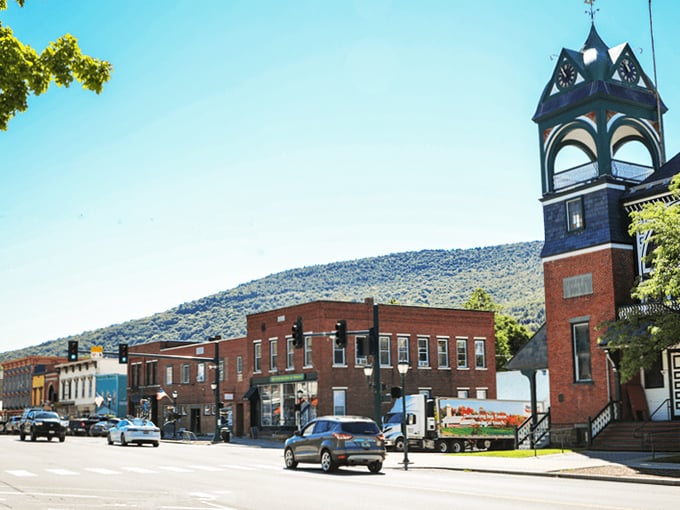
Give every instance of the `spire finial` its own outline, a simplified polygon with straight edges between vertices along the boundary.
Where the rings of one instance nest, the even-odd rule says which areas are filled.
[[[590,5],[589,9],[584,12],[590,16],[591,20],[591,22],[594,26],[594,19],[595,13],[599,11],[599,9],[595,9],[593,3],[594,5],[595,0],[584,0],[584,3]]]

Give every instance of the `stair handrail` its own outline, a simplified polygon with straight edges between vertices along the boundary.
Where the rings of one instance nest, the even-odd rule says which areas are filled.
[[[661,410],[665,405],[668,410],[668,415],[670,419],[671,413],[671,398],[667,398],[660,403],[654,411],[650,414],[649,419],[645,421],[642,425],[634,430],[633,437],[638,438],[642,438],[646,432],[644,430],[652,420],[655,414]],[[659,432],[651,432],[654,434],[663,433],[663,431]]]
[[[534,426],[532,417],[528,417],[521,425],[516,428],[517,448],[528,439],[530,439],[532,443],[532,447],[540,441],[550,430],[550,409],[546,413],[536,413],[540,417]]]
[[[588,443],[592,446],[595,437],[613,421],[618,421],[620,418],[620,409],[621,403],[618,401],[610,400],[604,407],[594,418],[588,418],[588,428],[589,434]]]

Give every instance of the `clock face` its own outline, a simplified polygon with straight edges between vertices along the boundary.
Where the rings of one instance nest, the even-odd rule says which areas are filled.
[[[623,58],[619,64],[618,69],[618,73],[621,79],[626,82],[631,83],[636,83],[639,78],[639,72],[636,65],[632,60],[628,58]]]
[[[557,83],[558,87],[563,88],[569,87],[575,83],[576,77],[576,70],[572,64],[568,62],[564,62],[560,67],[558,71],[557,78]]]

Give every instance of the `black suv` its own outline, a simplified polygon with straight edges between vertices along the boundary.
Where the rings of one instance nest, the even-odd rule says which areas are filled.
[[[60,442],[65,441],[66,429],[57,413],[49,411],[37,410],[30,410],[21,421],[19,425],[19,430],[20,440],[23,442],[28,435],[33,442],[39,437],[46,437],[50,442],[53,437],[58,437]]]
[[[381,470],[386,454],[383,435],[375,422],[369,418],[350,416],[324,416],[311,421],[302,429],[286,440],[284,447],[284,458],[285,466],[290,469],[296,468],[299,463],[320,463],[323,472],[332,472],[339,466],[344,465],[348,466],[359,465],[367,466],[371,473],[377,473]]]

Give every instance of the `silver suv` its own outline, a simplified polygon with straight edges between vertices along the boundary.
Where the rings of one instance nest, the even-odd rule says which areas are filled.
[[[320,463],[323,472],[332,472],[340,466],[348,466],[361,465],[367,466],[371,473],[377,473],[381,470],[386,454],[383,435],[375,422],[369,418],[353,416],[325,416],[312,420],[300,431],[296,431],[294,435],[287,439],[284,446],[284,459],[286,468],[293,469],[297,467],[298,463]]]

